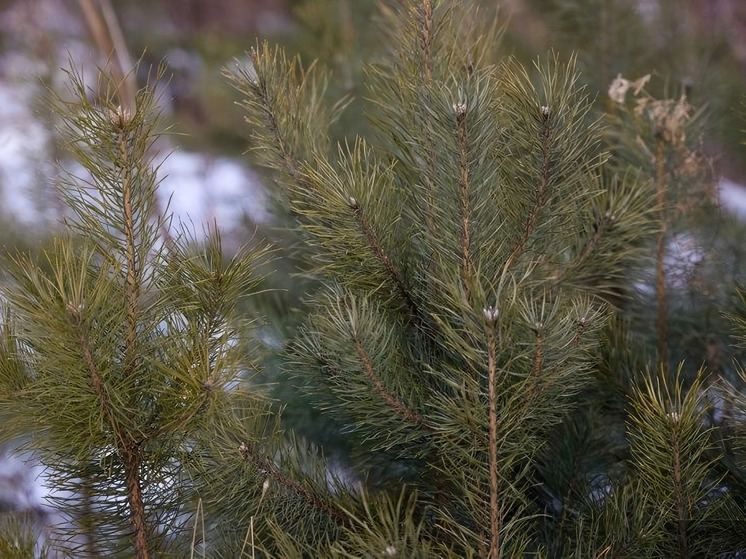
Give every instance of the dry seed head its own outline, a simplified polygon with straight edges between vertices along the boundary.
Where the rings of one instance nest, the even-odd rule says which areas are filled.
[[[638,95],[651,78],[650,73],[633,82],[622,77],[619,73],[617,77],[613,80],[609,87],[608,92],[609,97],[615,102],[621,104],[625,103],[626,93],[631,88],[635,89],[633,94]]]

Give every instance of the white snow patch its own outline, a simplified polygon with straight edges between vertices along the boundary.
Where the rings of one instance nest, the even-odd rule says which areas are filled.
[[[722,207],[727,211],[742,219],[746,219],[746,186],[735,182],[722,176],[719,181],[719,197]]]

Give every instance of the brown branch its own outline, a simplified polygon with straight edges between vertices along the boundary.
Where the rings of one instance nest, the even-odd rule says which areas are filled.
[[[682,476],[680,460],[680,452],[678,434],[674,432],[672,441],[674,464],[673,463],[674,491],[674,499],[676,503],[679,556],[682,559],[689,559],[687,531],[687,524],[686,507],[683,501],[682,480]]]
[[[433,17],[431,0],[423,0],[421,14],[422,19],[421,28],[420,48],[422,53],[423,61],[423,67],[425,74],[425,82],[428,86],[432,80],[433,69],[432,50],[432,31]]]
[[[339,526],[349,526],[350,522],[349,516],[343,510],[328,502],[318,497],[296,480],[285,475],[278,469],[274,463],[257,454],[255,447],[242,442],[239,448],[239,452],[243,458],[264,474],[277,483],[288,489],[293,493],[315,508],[322,511],[326,514]]]
[[[133,531],[133,541],[137,559],[149,559],[152,555],[150,549],[140,477],[141,457],[139,450],[139,443],[131,439],[128,441],[120,443],[119,448],[123,460],[126,488],[130,514],[130,524]]]
[[[655,156],[656,162],[656,187],[658,210],[659,229],[656,262],[656,282],[657,316],[656,320],[658,360],[662,367],[664,372],[668,372],[668,335],[666,283],[664,262],[665,254],[666,219],[666,188],[663,147],[663,140],[659,140]]]
[[[99,407],[104,415],[111,418],[112,412],[107,392],[98,370],[88,338],[87,334],[83,325],[83,320],[81,314],[81,307],[75,307],[70,302],[66,310],[76,332],[82,353],[86,368],[91,379],[91,384],[94,392],[99,402]]]
[[[400,297],[414,318],[421,322],[422,318],[421,312],[406,288],[399,272],[391,260],[382,247],[376,235],[365,216],[362,208],[358,201],[354,198],[350,198],[349,207],[352,209],[366,243],[376,259],[384,268],[389,278],[393,283]]]
[[[125,237],[126,274],[125,283],[125,297],[127,324],[127,329],[125,337],[125,357],[124,376],[130,376],[137,367],[137,336],[139,291],[138,268],[134,227],[134,214],[132,202],[132,178],[130,174],[130,165],[128,149],[128,133],[123,129],[126,124],[123,117],[126,113],[122,110],[119,123],[120,129],[119,135],[121,178],[122,182]]]
[[[356,353],[361,363],[365,375],[372,384],[374,389],[396,413],[402,416],[409,421],[421,427],[426,426],[423,418],[416,412],[410,409],[401,402],[386,389],[381,380],[375,372],[370,357],[363,347],[359,339],[353,338]]]
[[[498,461],[498,428],[497,405],[497,366],[496,351],[497,337],[496,333],[497,327],[496,313],[490,313],[485,308],[485,314],[487,329],[488,368],[489,431],[489,475],[490,497],[490,527],[491,535],[488,559],[499,559],[501,550],[500,532],[501,528],[500,493],[500,477]]]
[[[534,204],[527,217],[523,232],[512,252],[505,263],[504,270],[507,271],[511,268],[517,258],[523,251],[537,223],[538,215],[544,204],[544,199],[545,189],[549,181],[551,166],[551,158],[550,150],[552,138],[552,127],[550,121],[549,108],[542,107],[543,130],[542,137],[542,160],[541,171],[537,185],[535,189],[535,197]]]
[[[460,206],[459,211],[461,220],[460,243],[461,254],[460,271],[467,301],[471,305],[472,265],[470,251],[470,230],[469,226],[470,214],[470,197],[469,159],[468,140],[466,125],[466,117],[467,109],[466,105],[460,103],[455,106],[458,132],[458,141],[460,153],[460,173],[459,188]]]

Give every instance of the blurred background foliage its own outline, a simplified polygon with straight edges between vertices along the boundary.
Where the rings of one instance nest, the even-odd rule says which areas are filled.
[[[669,264],[685,263],[670,295],[669,358],[674,365],[684,358],[692,372],[705,362],[712,375],[732,376],[734,351],[723,310],[745,315],[743,303],[735,294],[735,287],[744,283],[743,252],[745,207],[720,209],[719,195],[746,198],[743,92],[746,88],[746,3],[739,0],[474,0],[483,18],[496,18],[504,28],[501,52],[527,63],[553,49],[564,57],[576,52],[582,77],[595,101],[596,114],[623,120],[625,107],[612,101],[606,91],[619,74],[631,80],[653,75],[645,90],[651,99],[686,99],[700,116],[688,141],[701,160],[694,205],[677,214],[676,232],[687,247],[670,253]],[[243,157],[250,133],[235,102],[240,98],[223,76],[224,68],[247,63],[246,51],[265,38],[300,56],[306,66],[316,59],[330,70],[326,93],[331,104],[343,100],[350,104],[333,126],[333,143],[371,132],[365,117],[364,63],[373,63],[390,48],[381,29],[389,0],[110,0],[131,57],[141,58],[136,77],[143,84],[160,62],[167,65],[162,102],[173,129],[165,152],[176,147],[214,157],[228,156],[249,165],[252,159]],[[53,230],[62,210],[52,186],[56,180],[53,162],[58,156],[51,117],[43,102],[45,87],[60,88],[64,76],[59,67],[105,65],[107,55],[97,50],[83,14],[86,2],[70,0],[5,0],[0,3],[0,95],[8,96],[11,87],[22,86],[29,110],[0,113],[0,164],[10,158],[10,119],[21,119],[21,129],[41,123],[37,158],[28,158],[24,171],[32,175],[31,202],[47,220],[26,223],[8,201],[19,195],[12,164],[0,173],[0,254],[3,258],[21,251],[33,251]],[[277,247],[266,296],[257,303],[267,319],[265,373],[289,426],[344,457],[351,443],[340,439],[335,427],[278,376],[277,350],[303,317],[303,293],[312,288],[300,273],[305,256],[286,209],[272,200],[273,184],[264,177],[272,217],[262,222],[247,216],[231,234],[237,244],[267,238]],[[637,295],[608,337],[606,378],[625,386],[646,362],[639,356],[655,351],[651,281],[646,278],[630,289]],[[620,169],[633,165],[637,132],[629,132],[626,145],[610,133],[610,149]],[[621,413],[622,399],[611,399],[606,410],[590,410],[592,423]],[[578,431],[578,446],[601,443]],[[610,454],[625,452],[612,438]],[[568,422],[562,429],[577,430],[581,420]]]

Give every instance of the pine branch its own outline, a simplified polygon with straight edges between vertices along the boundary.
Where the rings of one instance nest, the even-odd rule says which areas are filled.
[[[528,387],[526,392],[527,406],[529,406],[533,399],[541,394],[539,389],[538,391],[538,385],[542,368],[544,346],[544,342],[541,331],[537,329],[536,334],[536,347],[532,361],[532,366],[528,378]]]
[[[364,374],[370,381],[374,389],[387,403],[395,412],[403,417],[407,420],[421,427],[425,425],[423,418],[416,412],[407,407],[387,390],[374,370],[373,365],[369,356],[363,347],[359,339],[353,336],[353,341],[356,353],[360,361]]]
[[[343,527],[348,526],[350,522],[350,518],[344,511],[333,504],[319,498],[302,485],[299,481],[284,474],[271,462],[260,455],[253,446],[245,443],[240,444],[239,451],[242,457],[265,475],[290,491],[310,505],[328,515],[338,526]]]
[[[103,415],[110,419],[113,419],[111,407],[105,385],[101,378],[93,356],[93,352],[83,326],[83,322],[81,314],[82,309],[76,307],[69,303],[66,310],[76,332],[81,350],[83,354],[83,358],[89,373],[93,390],[99,402],[99,406]]]
[[[132,439],[130,435],[117,429],[117,424],[105,386],[98,371],[90,344],[84,328],[80,309],[68,303],[67,312],[77,334],[84,361],[89,371],[94,392],[98,398],[101,411],[115,430],[117,449],[122,457],[130,516],[130,522],[133,534],[133,543],[138,559],[147,559],[151,557],[149,537],[140,479],[141,458],[139,452],[139,442]],[[133,357],[137,353],[130,353]]]
[[[489,472],[490,506],[489,510],[490,522],[490,549],[486,557],[496,559],[501,556],[501,543],[502,515],[500,499],[500,475],[498,462],[499,432],[497,402],[498,398],[497,389],[497,368],[496,349],[497,341],[496,337],[498,312],[490,306],[489,308],[484,309],[485,321],[487,331],[488,373],[489,431]]]
[[[646,378],[635,387],[631,403],[629,433],[632,444],[632,462],[638,475],[648,488],[647,494],[655,501],[655,507],[646,513],[660,515],[659,525],[647,536],[662,554],[686,558],[699,555],[704,548],[711,553],[714,549],[695,535],[707,529],[707,518],[720,513],[714,490],[720,481],[711,477],[713,463],[711,435],[714,428],[703,425],[704,403],[705,394],[702,390],[702,370],[689,390],[683,388],[680,367],[673,381],[661,366],[655,378]],[[713,504],[706,501],[710,498],[716,499]]]
[[[407,308],[413,318],[418,322],[422,322],[422,314],[406,287],[400,273],[382,247],[380,241],[370,225],[363,212],[363,208],[355,198],[351,197],[349,201],[349,205],[352,210],[357,221],[361,232],[368,248],[376,260],[382,265],[400,298]]]
[[[673,430],[671,434],[671,453],[673,460],[673,499],[677,516],[676,520],[679,552],[681,559],[689,559],[688,541],[687,530],[688,517],[687,513],[689,503],[684,502],[684,493],[682,479],[681,454],[679,435],[677,431]]]
[[[269,92],[265,74],[259,71],[254,83],[258,101],[264,123],[280,155],[283,169],[299,187],[306,186],[304,178],[298,170],[299,165],[291,153],[279,124],[276,110]],[[269,54],[268,48],[265,42],[261,56],[255,47],[251,48],[250,55],[255,68],[261,68]]]
[[[541,107],[542,119],[541,160],[540,175],[534,193],[534,203],[527,216],[523,232],[505,263],[504,270],[509,272],[515,261],[523,251],[537,223],[538,216],[544,205],[545,199],[544,200],[545,189],[548,185],[552,163],[551,158],[552,132],[551,117],[549,107],[545,106]]]
[[[433,75],[432,40],[433,14],[431,0],[422,0],[422,4],[418,9],[418,16],[422,19],[420,20],[421,32],[420,47],[423,64],[422,65],[424,76],[424,83],[426,87],[431,83]]]
[[[468,138],[466,127],[466,115],[468,109],[466,105],[460,103],[455,106],[458,134],[458,141],[460,157],[459,163],[460,175],[459,193],[460,203],[459,212],[461,220],[460,245],[461,254],[460,271],[467,302],[471,305],[471,284],[473,280],[472,264],[470,250],[470,195],[469,168],[470,164]]]
[[[593,223],[592,227],[593,231],[590,236],[587,237],[582,249],[578,255],[569,265],[561,267],[557,273],[556,278],[554,279],[552,288],[555,289],[560,285],[569,271],[575,269],[579,269],[586,263],[590,261],[599,243],[617,218],[608,210],[601,219]]]
[[[130,114],[121,109],[116,116],[119,129],[118,137],[119,155],[118,165],[121,171],[122,204],[125,235],[126,272],[125,287],[126,309],[128,328],[126,334],[124,375],[129,377],[137,366],[137,337],[139,297],[139,269],[136,256],[135,229],[132,201],[132,187],[131,164],[129,160],[128,135],[125,129]]]

